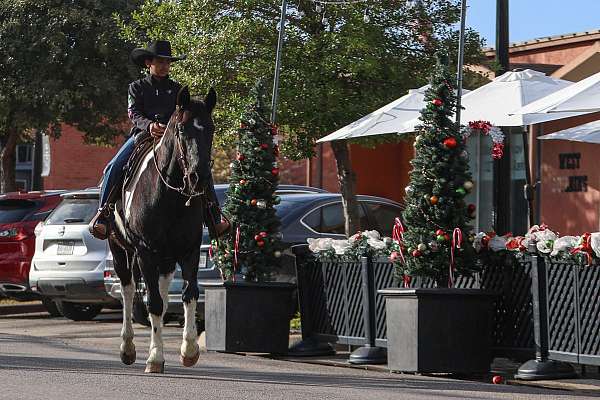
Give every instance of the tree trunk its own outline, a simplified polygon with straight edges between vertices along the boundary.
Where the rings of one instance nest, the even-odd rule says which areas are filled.
[[[15,173],[16,161],[16,154],[15,154],[18,135],[17,131],[13,129],[9,129],[6,134],[6,137],[2,138],[0,152],[0,193],[5,193],[17,190],[16,189]]]
[[[349,152],[348,143],[344,140],[331,141],[331,145],[336,159],[338,174],[338,179],[342,196],[342,201],[345,219],[345,232],[348,237],[354,234],[361,229],[359,215],[359,205],[356,196],[356,176],[352,169]]]

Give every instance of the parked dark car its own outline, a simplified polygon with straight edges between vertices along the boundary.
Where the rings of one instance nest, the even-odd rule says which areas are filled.
[[[35,248],[35,228],[38,223],[44,220],[61,201],[61,194],[65,191],[35,191],[31,192],[12,192],[0,196],[0,296],[8,297],[19,300],[29,300],[38,298],[38,296],[30,290],[29,281],[29,275],[31,263]]]
[[[293,193],[282,194],[281,185],[278,193],[281,198],[280,204],[276,206],[277,213],[282,222],[281,231],[285,243],[289,246],[306,243],[307,238],[329,237],[334,238],[345,238],[344,229],[344,219],[341,195],[320,191],[311,192],[309,188],[298,186]],[[401,208],[399,203],[383,198],[368,196],[358,196],[361,230],[377,230],[384,235],[391,236],[395,216],[400,216]],[[181,277],[179,267],[169,289],[169,301],[166,319],[181,319],[183,315],[183,308],[181,298],[181,290],[184,282]],[[220,281],[221,277],[219,271],[208,256],[208,235],[204,234],[206,242],[202,244],[198,276],[198,282]],[[277,276],[278,281],[295,281],[294,258],[285,255],[282,260],[282,267]],[[108,293],[120,299],[120,287],[113,271],[105,271],[105,282]],[[141,304],[136,304],[134,308],[134,320],[147,325],[147,313]],[[198,311],[198,320],[203,321],[204,317],[204,293],[201,286]],[[227,185],[217,185],[216,189],[218,198],[222,201]]]

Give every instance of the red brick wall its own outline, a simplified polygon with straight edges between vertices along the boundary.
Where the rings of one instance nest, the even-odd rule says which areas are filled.
[[[44,177],[44,189],[81,189],[96,185],[100,179],[104,167],[111,158],[115,155],[118,150],[119,146],[111,147],[104,147],[85,144],[83,140],[83,134],[70,126],[62,126],[62,136],[58,139],[50,139],[51,157],[51,166],[49,176]]]

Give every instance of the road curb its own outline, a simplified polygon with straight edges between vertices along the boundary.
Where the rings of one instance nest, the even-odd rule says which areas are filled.
[[[31,303],[27,304],[20,304],[0,305],[0,316],[15,315],[35,313],[38,313],[46,311],[44,306],[40,303]]]

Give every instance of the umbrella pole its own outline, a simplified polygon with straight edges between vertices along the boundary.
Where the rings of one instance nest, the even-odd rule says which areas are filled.
[[[524,186],[524,197],[528,204],[528,219],[530,227],[534,225],[534,210],[533,206],[534,198],[534,192],[531,183],[530,158],[529,160],[529,146],[528,135],[526,130],[522,130],[522,134],[524,157],[524,162],[526,182]]]
[[[285,37],[285,29],[287,13],[287,0],[282,0],[281,9],[281,14],[279,26],[279,31],[277,47],[276,54],[276,58],[274,78],[273,92],[272,99],[272,108],[271,123],[274,124],[276,123],[277,111],[277,106],[279,90],[279,84],[281,65],[281,59],[283,42]]]
[[[459,41],[458,55],[457,70],[457,89],[456,112],[456,124],[460,127],[461,103],[462,94],[463,74],[464,53],[465,41],[465,34],[466,14],[467,0],[461,0],[460,32]]]

